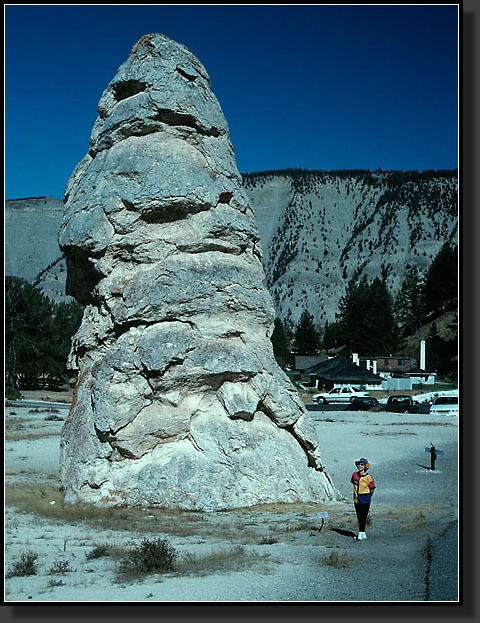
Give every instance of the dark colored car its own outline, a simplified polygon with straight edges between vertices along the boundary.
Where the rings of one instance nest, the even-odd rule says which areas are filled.
[[[413,400],[411,396],[407,395],[395,395],[388,398],[385,411],[389,412],[398,413],[418,413],[419,406],[418,402]]]
[[[379,401],[375,398],[371,397],[358,397],[352,399],[350,403],[345,410],[360,411],[380,411],[380,405]]]

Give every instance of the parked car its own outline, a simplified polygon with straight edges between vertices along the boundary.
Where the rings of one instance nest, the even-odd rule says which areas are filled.
[[[349,402],[354,398],[369,397],[369,393],[365,391],[360,390],[348,385],[349,386],[337,387],[327,392],[317,393],[312,396],[312,401],[320,404],[324,404],[336,402]]]
[[[379,402],[376,398],[370,397],[356,397],[351,400],[350,404],[346,408],[346,410],[353,411],[378,411],[382,408]]]
[[[458,395],[445,395],[443,396],[438,396],[433,402],[430,407],[430,414],[443,415],[447,415],[458,416],[459,412],[459,406]]]
[[[386,412],[403,413],[418,413],[419,403],[413,399],[410,395],[393,395],[388,398],[386,405]]]

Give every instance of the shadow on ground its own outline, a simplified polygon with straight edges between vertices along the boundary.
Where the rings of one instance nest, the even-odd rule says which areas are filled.
[[[343,536],[350,537],[348,538],[352,538],[356,537],[356,533],[349,530],[345,530],[340,528],[334,528],[332,527],[328,529],[332,531],[333,531]]]

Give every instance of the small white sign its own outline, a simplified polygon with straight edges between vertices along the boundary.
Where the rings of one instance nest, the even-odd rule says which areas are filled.
[[[317,512],[317,517],[320,519],[325,519],[329,517],[328,512]]]

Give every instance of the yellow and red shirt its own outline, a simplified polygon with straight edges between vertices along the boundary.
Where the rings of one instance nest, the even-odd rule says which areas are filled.
[[[354,486],[354,502],[367,504],[370,503],[373,492],[375,488],[374,480],[370,474],[366,473],[365,475],[361,476],[359,472],[354,472],[352,475],[351,481]]]

